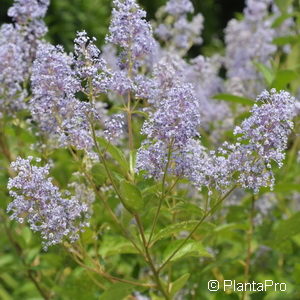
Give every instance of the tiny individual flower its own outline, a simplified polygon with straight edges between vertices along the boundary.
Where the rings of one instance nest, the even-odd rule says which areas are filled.
[[[41,167],[35,165],[32,156],[25,159],[19,158],[14,162],[12,162],[11,167],[16,174],[15,178],[10,178],[8,184],[9,195],[14,199],[7,207],[7,211],[11,214],[10,218],[20,223],[27,222],[32,230],[40,233],[43,240],[43,245],[45,250],[50,246],[60,243],[65,239],[74,242],[79,238],[79,233],[88,225],[89,213],[88,215],[89,207],[84,201],[84,199],[79,199],[79,195],[69,195],[63,197],[58,187],[52,183],[52,179],[49,175],[49,164]]]

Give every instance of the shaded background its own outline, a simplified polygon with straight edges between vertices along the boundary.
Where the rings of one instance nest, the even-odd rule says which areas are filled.
[[[63,45],[67,51],[71,51],[76,31],[85,29],[89,35],[97,37],[99,45],[102,45],[108,27],[111,9],[112,0],[51,0],[51,4],[46,18],[46,22],[49,28],[48,38],[52,43]],[[204,42],[201,48],[208,50],[205,52],[210,52],[208,49],[219,47],[223,37],[223,31],[228,21],[238,13],[243,11],[244,4],[244,0],[192,0],[196,13],[200,12],[204,15],[205,21],[203,35]],[[155,18],[155,13],[158,7],[165,4],[166,0],[137,0],[146,11],[149,20]],[[7,16],[7,10],[12,4],[14,0],[0,0],[0,24],[12,21]],[[200,51],[198,48],[191,50],[191,55]]]

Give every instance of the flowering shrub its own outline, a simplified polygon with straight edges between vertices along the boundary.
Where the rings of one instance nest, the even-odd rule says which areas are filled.
[[[189,50],[195,45],[201,45],[204,15],[195,14],[191,0],[170,0],[157,11],[156,19],[151,22],[146,19],[146,13],[135,0],[114,0],[110,24],[104,45],[99,49],[96,38],[83,31],[74,33],[74,52],[68,54],[61,45],[52,45],[45,36],[47,29],[44,20],[50,0],[15,0],[7,14],[12,18],[12,24],[3,24],[0,29],[0,134],[1,196],[0,219],[3,230],[0,249],[0,299],[152,299],[299,299],[300,265],[298,261],[300,225],[299,198],[299,124],[299,14],[293,1],[247,0],[243,15],[230,21],[226,27],[224,51],[210,56],[191,57]],[[207,288],[207,281],[230,279],[246,283],[268,279],[286,283],[289,289],[284,293],[236,291],[212,293]],[[27,282],[20,288],[16,279],[23,280]]]

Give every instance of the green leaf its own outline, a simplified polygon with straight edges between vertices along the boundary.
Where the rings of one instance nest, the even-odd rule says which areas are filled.
[[[139,114],[145,117],[146,118],[148,118],[149,117],[147,113],[143,111],[140,111],[136,110],[131,112],[133,113],[131,114]]]
[[[128,182],[129,181],[122,180],[120,183],[120,192],[124,202],[124,205],[130,210],[136,211],[141,210],[144,206],[144,201],[142,195],[142,194],[138,188],[134,185]]]
[[[292,70],[279,70],[276,74],[275,78],[271,86],[279,90],[286,88],[287,85],[292,81],[298,78],[298,73]]]
[[[129,162],[130,173],[133,174],[135,173],[136,157],[136,151],[134,150],[135,151],[130,151]]]
[[[103,138],[98,138],[98,141],[99,143],[112,157],[114,159],[118,162],[124,171],[127,172],[129,171],[129,165],[124,155],[121,150],[120,150],[116,147]]]
[[[13,255],[8,254],[6,255],[2,255],[0,258],[0,267],[2,267],[13,262],[14,260],[14,259]]]
[[[107,177],[105,169],[103,165],[98,163],[99,164],[96,164],[92,167],[91,172],[96,184],[99,185],[103,185],[106,180]]]
[[[293,13],[283,13],[285,14],[281,14],[278,18],[276,18],[272,25],[272,28],[274,28],[278,27],[286,20],[290,18],[292,18],[297,14]]]
[[[299,36],[291,35],[287,36],[283,36],[279,37],[273,39],[272,43],[279,46],[283,46],[287,44],[293,44],[299,41]]]
[[[189,231],[193,229],[199,221],[193,220],[192,221],[188,221],[182,222],[175,224],[170,225],[167,227],[163,229],[162,229],[153,237],[152,244],[157,241],[161,239],[169,237],[175,234],[179,233],[183,231]]]
[[[285,220],[281,222],[271,235],[271,240],[268,242],[272,247],[277,248],[283,243],[288,241],[294,236],[300,233],[300,212],[298,212],[288,219]]]
[[[264,76],[264,78],[269,86],[271,85],[274,79],[274,77],[273,70],[265,65],[258,62],[254,62],[254,64],[257,68],[260,73]]]
[[[0,279],[4,282],[5,282],[6,285],[13,289],[16,289],[17,288],[19,284],[17,280],[9,274],[7,273],[2,273],[4,274],[0,274]]]
[[[201,242],[193,240],[190,240],[185,243],[176,253],[171,259],[170,261],[176,261],[185,257],[191,257],[189,256],[198,257],[211,257],[213,256],[209,253],[207,251],[204,247]],[[183,242],[183,240],[177,240],[170,242],[166,250],[165,249],[164,257],[163,261],[166,261],[174,252]]]
[[[292,4],[293,0],[275,0],[275,2],[278,7],[282,13],[285,13],[290,5]]]
[[[245,223],[229,223],[227,224],[223,224],[214,228],[214,232],[220,234],[220,233],[223,234],[228,231],[239,230],[246,230],[248,229],[248,225]]]
[[[204,212],[203,211],[199,206],[192,203],[184,202],[179,202],[171,209],[172,213],[173,213],[177,214],[175,215],[186,216],[186,218],[190,218],[192,214],[193,215],[197,215],[199,217],[201,217],[202,216]]]
[[[174,282],[170,283],[169,287],[169,291],[171,298],[174,297],[174,296],[177,292],[181,290],[186,283],[190,276],[190,274],[188,273],[186,273],[176,280]]]
[[[279,183],[275,185],[274,190],[275,192],[288,193],[292,193],[290,192],[296,191],[300,192],[300,185],[295,183],[290,183],[284,182],[286,183]]]
[[[237,103],[245,105],[251,105],[251,107],[254,103],[254,101],[248,98],[243,97],[230,94],[221,93],[216,95],[213,98],[217,100],[221,100],[230,102]]]
[[[3,289],[5,288],[0,287],[0,299],[5,300],[13,300],[13,298]]]
[[[122,254],[133,254],[137,253],[137,251],[131,243],[127,240],[119,236],[105,236],[102,242],[99,250],[99,254],[105,258],[110,256]]]
[[[99,298],[99,300],[114,300],[119,299],[117,300],[122,300],[127,296],[130,294],[133,289],[133,288],[131,285],[123,283],[115,283],[102,294]]]

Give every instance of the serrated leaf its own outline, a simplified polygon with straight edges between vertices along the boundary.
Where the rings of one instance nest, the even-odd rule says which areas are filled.
[[[179,278],[173,282],[170,283],[169,288],[169,292],[171,297],[175,297],[174,296],[177,292],[181,290],[186,283],[190,276],[190,274],[188,273],[186,273]]]
[[[176,261],[185,257],[192,257],[190,256],[197,257],[212,257],[212,256],[204,247],[201,242],[192,240],[190,240],[185,243],[176,253],[171,259],[170,261]],[[165,249],[164,257],[163,261],[166,261],[182,243],[184,241],[182,240],[177,240],[170,242],[166,250]]]
[[[216,95],[213,98],[217,100],[221,100],[230,102],[237,103],[245,105],[251,105],[251,107],[254,103],[254,101],[248,98],[234,95],[230,94],[221,93]]]
[[[134,185],[127,181],[123,180],[120,183],[120,192],[124,202],[124,205],[129,209],[135,211],[141,210],[144,206],[144,201],[142,195],[142,194],[138,188]]]

